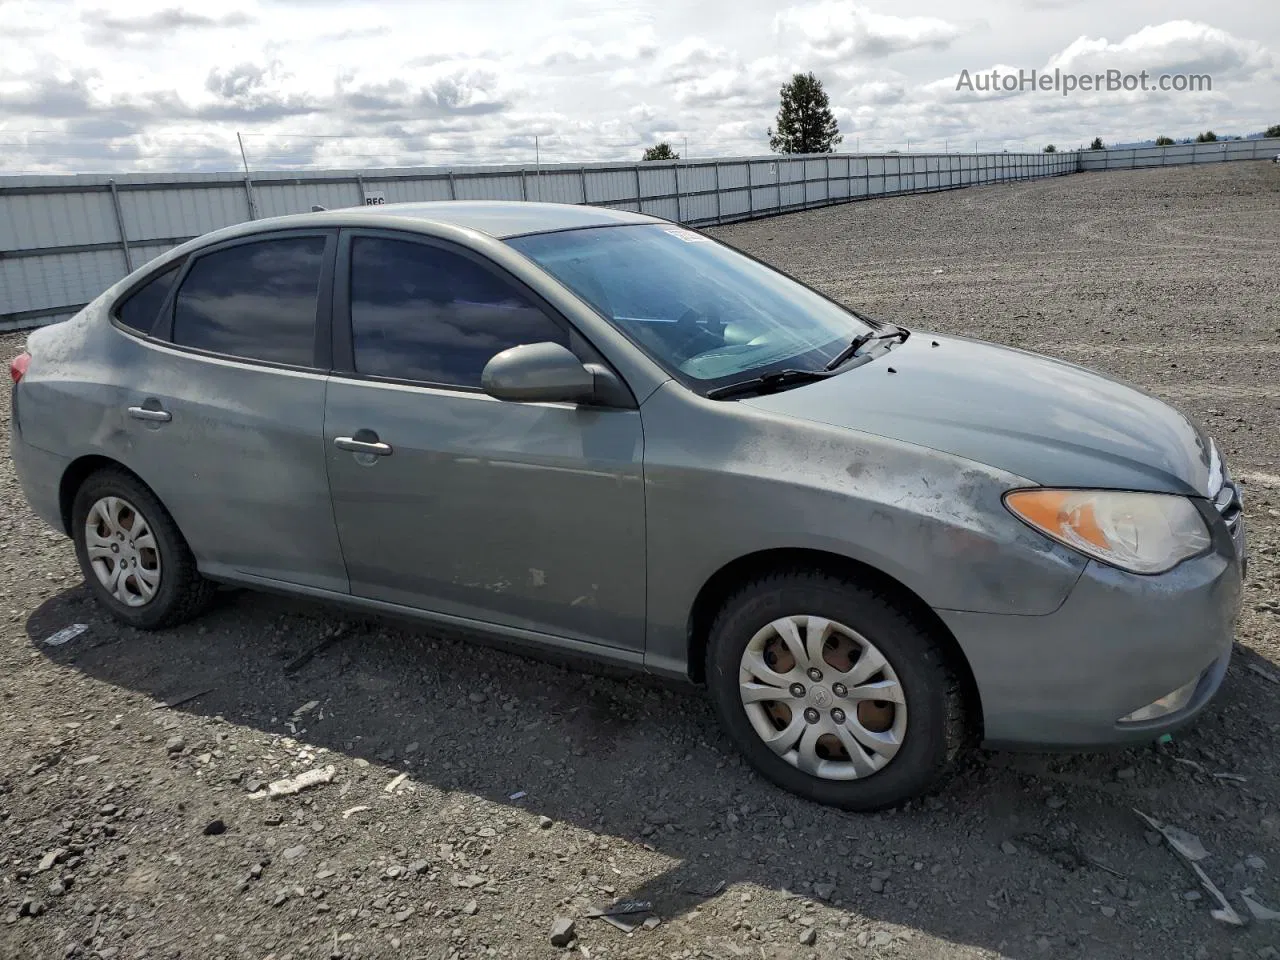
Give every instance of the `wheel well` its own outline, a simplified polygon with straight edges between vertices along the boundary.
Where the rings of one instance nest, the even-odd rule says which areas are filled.
[[[73,461],[63,473],[59,487],[59,499],[60,515],[64,533],[69,536],[73,536],[71,525],[72,506],[77,492],[86,479],[91,475],[101,469],[110,467],[126,471],[133,475],[131,471],[118,462],[107,457],[98,455],[88,455]]]
[[[929,605],[915,593],[896,579],[870,566],[840,555],[812,549],[774,549],[747,555],[731,562],[716,572],[699,591],[690,614],[688,632],[688,667],[690,678],[697,683],[705,683],[705,657],[710,631],[716,616],[734,590],[744,583],[783,569],[805,568],[846,577],[874,587],[929,625],[931,632],[963,686],[965,702],[976,729],[980,732],[982,723],[981,704],[975,679],[967,659],[951,632]]]

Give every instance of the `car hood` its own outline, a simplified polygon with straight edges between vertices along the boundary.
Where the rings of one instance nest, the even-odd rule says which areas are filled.
[[[1011,472],[1043,485],[1139,490],[1204,496],[1209,485],[1210,441],[1201,428],[1175,408],[1134,387],[1070,363],[979,341],[914,332],[908,340],[875,360],[825,380],[739,402],[768,411],[913,443]]]

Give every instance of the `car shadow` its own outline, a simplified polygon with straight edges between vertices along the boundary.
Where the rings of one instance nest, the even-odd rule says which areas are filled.
[[[707,901],[761,888],[794,894],[797,914],[809,900],[834,909],[837,920],[824,926],[846,952],[904,942],[912,930],[1015,957],[1134,957],[1155,950],[1141,923],[1100,923],[1097,904],[1122,903],[1137,890],[1173,898],[1192,886],[1168,851],[1151,847],[1130,807],[1156,812],[1192,805],[1182,771],[1155,747],[1090,757],[976,754],[940,794],[893,812],[859,816],[813,804],[776,789],[749,770],[721,734],[708,701],[697,690],[571,661],[534,660],[475,639],[312,603],[240,591],[223,591],[212,611],[196,623],[148,635],[108,619],[81,584],[49,599],[26,620],[33,647],[58,664],[189,713],[285,736],[319,747],[379,766],[389,780],[400,771],[439,790],[472,795],[645,847],[672,861],[668,869],[617,896],[651,901],[664,921],[688,915]],[[1185,910],[1165,934],[1228,949],[1232,946],[1203,910]],[[90,630],[59,647],[43,642],[60,628],[79,622]],[[1255,710],[1261,738],[1276,720],[1274,698],[1266,710]],[[1142,778],[1116,777],[1117,767],[1142,767]],[[1233,670],[1227,687],[1250,681]],[[297,717],[294,711],[313,700],[319,705]]]

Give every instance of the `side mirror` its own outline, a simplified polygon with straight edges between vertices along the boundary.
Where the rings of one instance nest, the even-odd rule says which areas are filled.
[[[519,402],[570,402],[590,399],[595,394],[595,377],[571,351],[551,341],[517,346],[502,351],[490,359],[482,371],[481,386],[487,394],[501,400]]]

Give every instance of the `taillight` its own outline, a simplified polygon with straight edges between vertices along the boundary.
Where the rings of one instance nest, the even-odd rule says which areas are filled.
[[[27,371],[31,360],[31,355],[25,351],[12,359],[10,366],[10,373],[13,383],[18,383]]]

